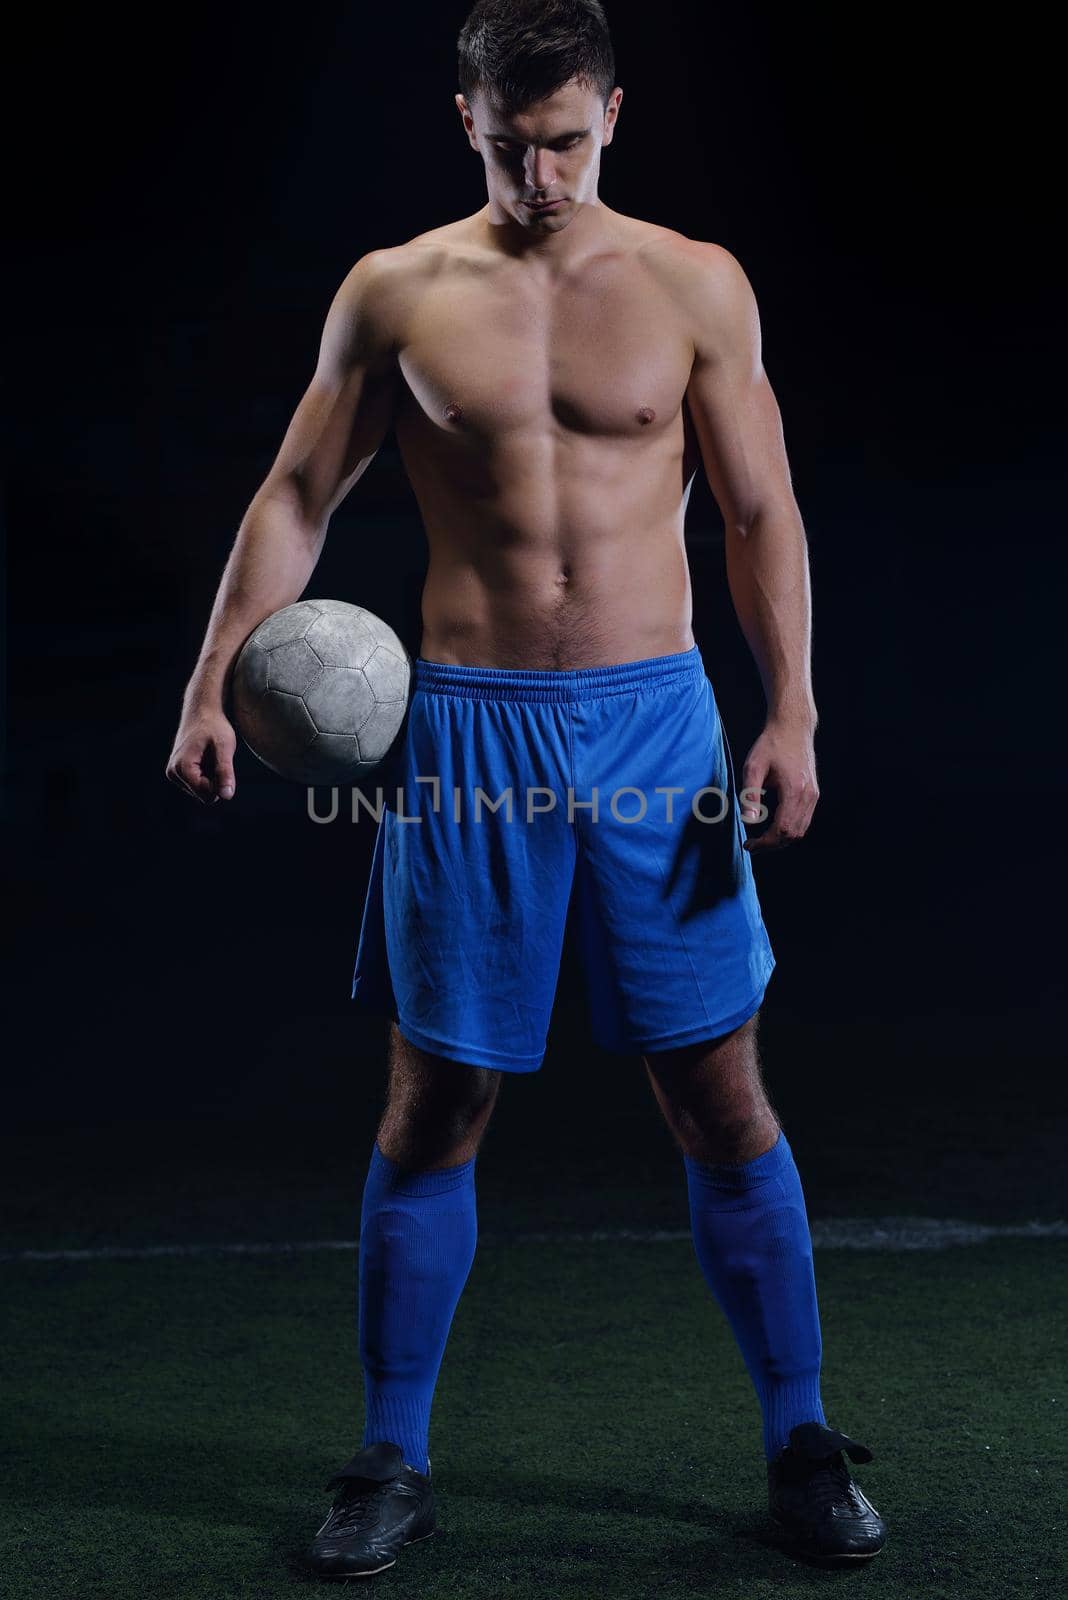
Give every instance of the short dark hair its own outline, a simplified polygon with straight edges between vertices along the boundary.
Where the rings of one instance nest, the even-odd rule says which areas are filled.
[[[457,38],[459,89],[469,103],[477,90],[494,98],[508,115],[518,113],[577,78],[597,91],[605,107],[615,85],[615,60],[604,10],[599,0],[476,0]]]

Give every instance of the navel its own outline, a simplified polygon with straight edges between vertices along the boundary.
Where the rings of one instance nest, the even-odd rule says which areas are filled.
[[[451,423],[458,423],[463,421],[463,412],[461,407],[455,403],[449,403],[444,409],[443,415],[445,420]]]
[[[649,407],[642,407],[637,414],[638,421],[643,425],[647,425],[651,423],[655,420],[655,411]]]

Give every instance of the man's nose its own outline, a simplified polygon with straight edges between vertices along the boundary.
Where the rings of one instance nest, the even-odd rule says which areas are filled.
[[[546,149],[535,148],[532,159],[528,162],[528,179],[532,187],[539,192],[547,191],[555,181],[555,166],[552,152]]]

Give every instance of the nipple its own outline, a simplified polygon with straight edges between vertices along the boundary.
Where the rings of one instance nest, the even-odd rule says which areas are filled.
[[[649,407],[642,407],[637,414],[638,420],[642,425],[646,425],[655,420],[655,411]]]
[[[449,403],[444,409],[444,417],[447,422],[460,422],[463,418],[463,412],[461,407],[455,403]]]

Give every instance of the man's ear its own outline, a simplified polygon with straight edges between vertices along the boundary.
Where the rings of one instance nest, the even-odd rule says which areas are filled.
[[[606,146],[612,142],[616,120],[623,95],[622,89],[616,85],[605,109],[605,130],[602,143]]]
[[[458,92],[453,98],[463,121],[465,129],[468,135],[469,142],[474,149],[478,149],[470,107],[462,93]]]

